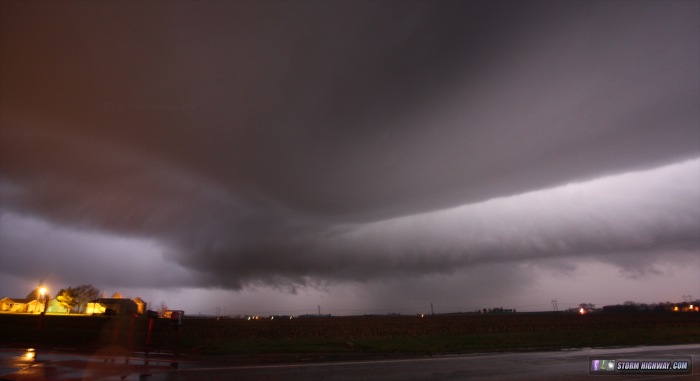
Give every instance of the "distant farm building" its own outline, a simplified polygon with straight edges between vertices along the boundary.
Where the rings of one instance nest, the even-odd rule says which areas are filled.
[[[101,298],[87,304],[86,313],[91,314],[125,315],[131,315],[139,313],[139,304],[135,301],[130,299],[114,298]],[[141,308],[145,310],[145,304],[141,299],[137,299],[143,304]]]
[[[54,298],[48,302],[48,306],[46,311],[47,313],[62,314],[68,314],[70,310],[66,307],[60,304],[57,299]]]
[[[135,302],[137,306],[137,313],[140,314],[145,314],[147,309],[147,303],[140,298],[139,297],[135,297],[137,298],[131,299]]]
[[[167,310],[165,311],[164,311],[161,317],[164,318],[169,319],[173,319],[175,320],[180,319],[185,315],[184,311],[180,310]]]
[[[44,311],[44,304],[38,300],[34,299],[18,298],[10,298],[6,297],[0,300],[0,311],[4,312],[27,313],[40,313]]]

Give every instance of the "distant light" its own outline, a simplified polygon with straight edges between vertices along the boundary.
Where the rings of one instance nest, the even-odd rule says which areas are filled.
[[[272,315],[271,320],[274,320],[274,316],[273,317]]]
[[[678,306],[674,306],[674,309],[672,310],[677,311],[679,310]]]
[[[420,317],[423,318],[424,318],[424,314],[421,314]]]
[[[582,315],[586,313],[585,309],[584,308],[580,308],[579,313]]]
[[[291,316],[288,318],[291,320],[294,318]]]
[[[34,361],[36,354],[35,349],[31,348],[28,348],[24,356],[26,360]]]
[[[692,309],[693,311],[694,307],[692,304],[689,306],[691,311]]]

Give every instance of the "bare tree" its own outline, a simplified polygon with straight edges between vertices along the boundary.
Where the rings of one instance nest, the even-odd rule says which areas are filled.
[[[159,307],[158,311],[160,316],[162,316],[164,315],[165,311],[169,310],[168,306],[164,303],[166,302],[161,302],[159,306]]]
[[[101,291],[96,288],[90,284],[83,284],[85,285],[80,285],[72,289],[74,294],[74,296],[79,313],[84,311],[88,303],[100,297]]]

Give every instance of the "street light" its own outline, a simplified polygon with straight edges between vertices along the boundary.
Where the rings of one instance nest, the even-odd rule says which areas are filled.
[[[46,289],[45,287],[41,287],[39,290],[40,298],[41,303],[42,303],[44,308],[43,308],[42,312],[45,312],[46,310],[45,299]]]

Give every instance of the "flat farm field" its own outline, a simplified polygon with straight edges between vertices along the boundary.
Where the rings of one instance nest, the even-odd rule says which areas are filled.
[[[312,352],[317,353],[402,353],[409,354],[432,353],[459,353],[519,350],[553,350],[569,348],[647,345],[664,345],[694,343],[700,342],[700,314],[686,313],[592,314],[521,314],[438,316],[415,317],[411,316],[381,316],[314,318],[284,320],[190,319],[183,322],[182,345],[197,352],[215,354],[292,353]]]
[[[684,344],[700,342],[700,313],[669,313],[624,314],[594,313],[584,315],[561,313],[468,314],[464,315],[325,317],[259,319],[259,320],[190,317],[184,319],[178,330],[171,320],[155,318],[149,346],[147,340],[148,318],[142,317],[64,316],[0,315],[0,344],[15,346],[48,347],[65,347],[78,346],[85,348],[116,346],[132,350],[162,350],[205,355],[312,354],[400,354],[413,355],[528,350],[555,350],[568,348]]]

